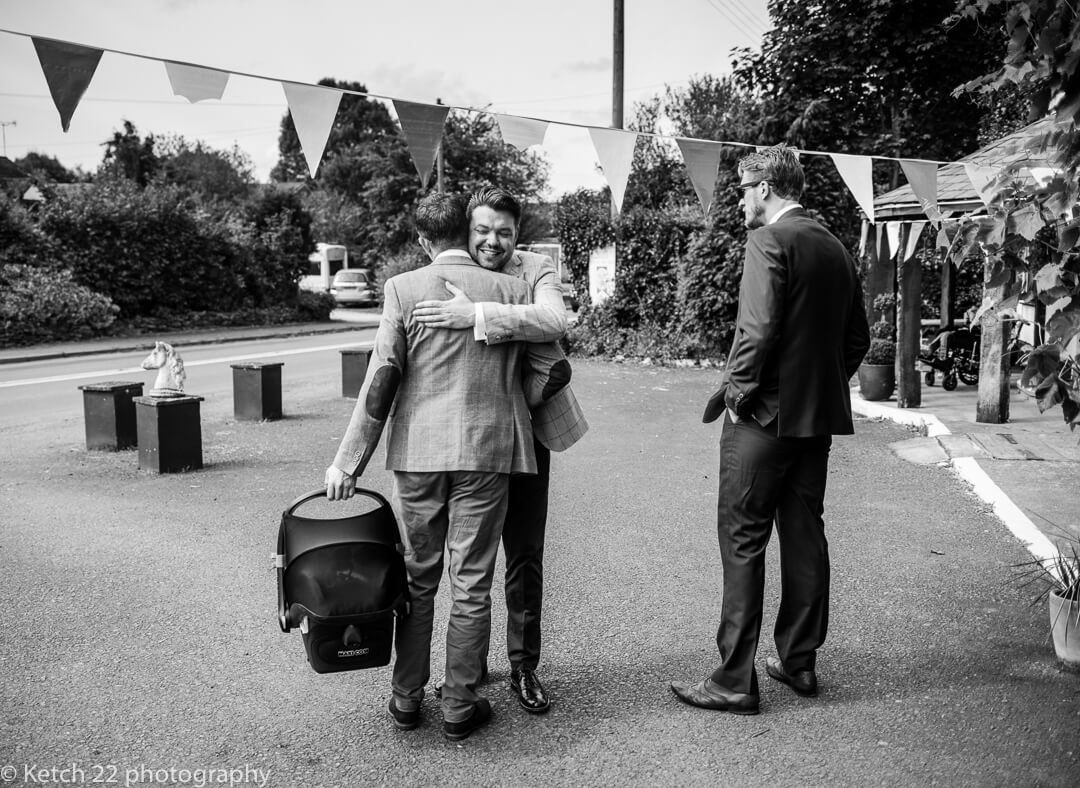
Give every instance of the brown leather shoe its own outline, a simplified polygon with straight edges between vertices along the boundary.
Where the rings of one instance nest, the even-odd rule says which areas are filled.
[[[680,700],[690,705],[711,710],[725,711],[741,715],[754,715],[759,713],[759,696],[755,694],[736,693],[728,691],[708,678],[697,684],[689,684],[688,682],[672,681],[670,685],[672,690]]]
[[[766,671],[770,677],[789,686],[798,694],[805,697],[812,697],[817,695],[817,681],[815,672],[809,669],[795,671],[789,674],[780,659],[769,656],[766,660]]]

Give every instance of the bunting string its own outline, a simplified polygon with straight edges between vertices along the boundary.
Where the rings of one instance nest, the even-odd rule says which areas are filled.
[[[220,98],[231,75],[281,83],[312,178],[317,171],[342,94],[392,102],[420,179],[426,182],[442,133],[442,125],[449,110],[494,116],[505,142],[522,149],[542,142],[549,125],[587,129],[618,210],[627,184],[637,137],[645,137],[676,144],[684,159],[690,180],[706,213],[711,201],[722,147],[759,148],[755,144],[677,136],[644,131],[617,129],[503,113],[472,107],[414,102],[387,95],[306,83],[126,51],[103,48],[0,28],[0,32],[32,40],[59,114],[63,130],[67,133],[73,112],[90,83],[102,52],[163,63],[175,93],[191,102]],[[828,157],[870,221],[874,222],[871,164],[874,160],[897,162],[903,170],[926,216],[938,227],[944,218],[937,205],[937,168],[952,162],[871,154],[863,155],[796,149],[800,155]],[[977,194],[982,194],[997,162],[967,160],[964,167]]]

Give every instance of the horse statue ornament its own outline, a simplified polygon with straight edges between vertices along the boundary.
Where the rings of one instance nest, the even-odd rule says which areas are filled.
[[[159,369],[153,388],[148,392],[148,396],[160,398],[180,397],[184,396],[183,386],[186,378],[183,361],[178,353],[169,343],[157,341],[153,350],[141,364],[142,369]]]

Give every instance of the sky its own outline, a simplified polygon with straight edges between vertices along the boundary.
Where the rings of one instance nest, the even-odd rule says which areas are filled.
[[[14,161],[32,150],[56,157],[63,165],[94,171],[102,160],[104,142],[129,119],[142,135],[178,135],[226,150],[235,144],[252,159],[257,180],[266,180],[277,159],[278,128],[287,108],[280,79],[313,84],[323,77],[362,82],[371,94],[525,116],[566,124],[608,127],[612,121],[613,0],[548,0],[541,2],[454,0],[123,0],[0,0],[0,29],[28,35],[0,34],[0,124],[6,155]],[[629,123],[635,102],[664,92],[665,86],[684,87],[693,76],[729,74],[734,47],[760,48],[761,34],[770,27],[765,0],[625,0],[624,117]],[[107,49],[88,88],[64,134],[29,34]],[[604,185],[585,127],[552,125],[540,150],[549,161],[552,197],[582,186],[598,188]],[[162,62],[165,58],[233,72],[222,99],[192,103],[173,94]]]

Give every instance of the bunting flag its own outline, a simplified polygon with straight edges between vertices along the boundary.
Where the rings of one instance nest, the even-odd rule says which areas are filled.
[[[86,47],[76,44],[34,38],[32,40],[55,105],[60,115],[62,130],[67,133],[74,112],[91,81],[103,53],[102,49]]]
[[[885,223],[885,234],[887,238],[888,258],[881,259],[890,259],[898,254],[899,248],[900,230],[903,222],[894,221]]]
[[[992,195],[989,186],[999,173],[998,169],[991,167],[982,166],[968,162],[963,165],[968,178],[982,202],[988,206]]]
[[[890,248],[888,234],[885,227],[879,227],[876,234],[876,248],[878,261],[886,261],[892,258],[893,252]]]
[[[501,114],[495,115],[504,142],[522,151],[533,145],[542,144],[549,124],[547,121]]]
[[[616,211],[620,211],[626,187],[631,169],[637,134],[616,129],[589,127],[589,133],[604,176],[611,190]]]
[[[829,154],[836,168],[844,182],[871,223],[875,223],[874,204],[874,197],[872,175],[872,161],[871,157],[843,154]]]
[[[903,256],[903,262],[911,259],[918,247],[918,243],[921,235],[927,223],[926,221],[912,221],[910,225],[907,241]]]
[[[899,162],[915,196],[921,205],[924,212],[930,220],[937,222],[941,221],[942,216],[937,203],[937,164],[933,162],[924,162],[901,159]]]
[[[341,93],[335,90],[315,87],[297,83],[281,82],[300,144],[309,168],[310,176],[314,178],[322,157],[340,103]]]
[[[165,67],[174,95],[182,96],[192,103],[208,99],[221,99],[230,75],[226,72],[178,63],[165,60]]]
[[[724,148],[718,143],[677,138],[677,142],[687,168],[689,177],[706,215],[708,215],[714,193],[717,174]]]
[[[443,105],[431,105],[393,99],[393,104],[404,134],[415,166],[420,176],[422,185],[426,186],[442,137],[444,124],[450,107]]]

